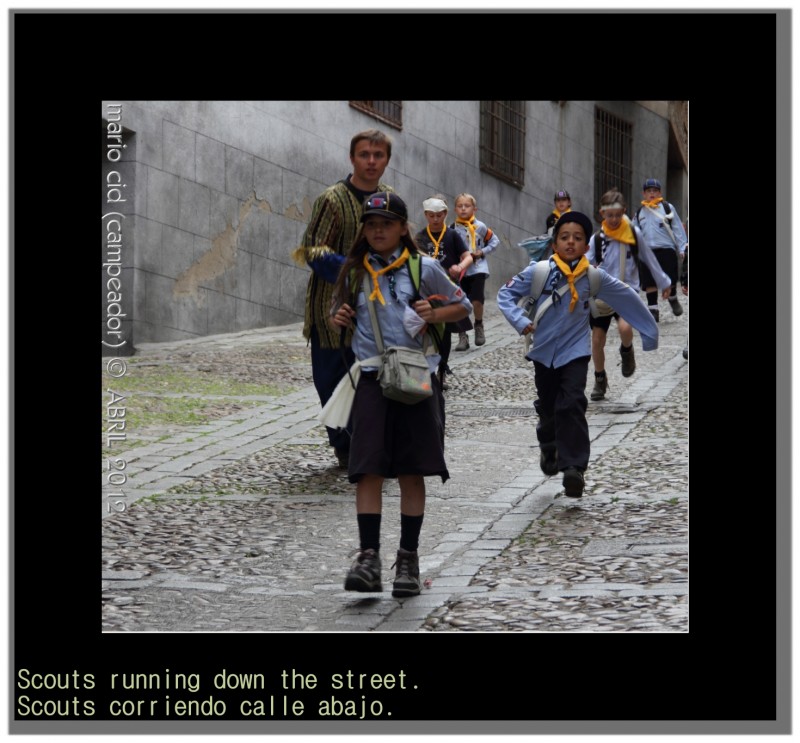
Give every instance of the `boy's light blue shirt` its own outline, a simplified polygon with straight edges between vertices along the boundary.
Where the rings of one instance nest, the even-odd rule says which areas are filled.
[[[676,245],[671,238],[668,231],[663,223],[666,215],[662,200],[653,211],[642,204],[634,221],[641,230],[649,247],[653,249],[671,248],[676,250]],[[670,203],[672,217],[668,221],[678,244],[677,248],[683,256],[688,243],[688,239],[679,216],[674,206]]]
[[[569,312],[570,296],[569,289],[561,298],[555,299],[552,305],[541,317],[531,347],[525,357],[549,367],[558,368],[578,358],[591,355],[591,344],[588,273],[584,273],[575,283],[579,297],[573,312]],[[640,333],[643,351],[655,350],[658,345],[658,327],[652,315],[637,293],[627,285],[598,268],[601,278],[600,286],[597,297],[610,305]],[[517,304],[519,300],[530,296],[531,282],[537,262],[533,262],[498,290],[497,306],[512,326],[520,334],[530,323],[530,319]],[[550,258],[550,273],[545,284],[545,290],[549,290],[555,273],[559,275],[554,291],[568,282]],[[548,295],[543,292],[537,301],[537,307],[547,299]]]
[[[410,348],[423,348],[423,336],[410,337],[403,323],[404,311],[416,294],[407,266],[403,265],[394,271],[394,287],[396,299],[391,294],[390,283],[387,273],[378,277],[379,286],[386,303],[382,305],[377,298],[373,301],[381,331],[384,347],[399,346]],[[427,256],[421,256],[420,279],[420,295],[424,298],[437,294],[448,297],[442,304],[462,303],[471,313],[472,306],[463,291],[453,283],[437,261]],[[359,290],[356,308],[356,325],[352,341],[352,349],[357,360],[363,360],[379,355],[368,308],[369,296]],[[426,357],[432,373],[437,369],[441,356],[434,353]],[[370,253],[370,264],[377,270],[383,268],[376,255]],[[386,261],[387,265],[395,261],[402,252],[401,248],[394,251]],[[378,368],[374,366],[363,366],[363,371],[373,371]]]
[[[602,255],[598,255],[596,251],[596,244],[597,232],[590,239],[586,257],[592,265],[600,265],[607,273],[623,281],[636,291],[640,291],[640,283],[639,272],[633,254],[633,246],[606,237],[605,249]],[[642,232],[634,225],[630,225],[636,234],[639,260],[647,266],[656,281],[657,288],[661,291],[671,286],[671,280],[663,271],[655,256],[645,240]],[[624,249],[625,257],[625,273],[620,276],[620,258]]]
[[[474,223],[476,234],[476,250],[482,250],[484,255],[488,255],[496,248],[500,245],[500,241],[496,234],[492,231],[492,235],[488,241],[485,239],[489,229],[487,225],[475,218]],[[490,274],[488,262],[485,257],[476,259],[473,257],[473,263],[466,271],[466,276],[471,276],[477,274],[484,274],[488,276]],[[454,227],[464,242],[467,251],[470,251],[471,240],[471,236],[467,227],[455,221]]]

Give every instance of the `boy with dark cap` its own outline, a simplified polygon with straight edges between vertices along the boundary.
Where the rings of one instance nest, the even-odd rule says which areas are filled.
[[[677,296],[677,285],[680,271],[679,266],[686,252],[688,240],[679,216],[673,205],[666,201],[662,196],[661,181],[650,178],[644,181],[642,206],[637,210],[634,221],[642,232],[646,242],[653,251],[661,267],[671,280],[671,289],[669,301],[673,314],[679,316],[684,312]],[[641,284],[646,294],[648,306],[655,319],[659,321],[658,292],[655,279],[648,268],[642,264],[640,275]]]
[[[589,263],[585,255],[593,230],[591,220],[583,213],[570,211],[562,215],[554,226],[554,253],[548,260],[549,273],[534,308],[539,320],[535,324],[518,303],[529,296],[537,263],[532,263],[503,286],[497,294],[497,305],[510,324],[522,335],[536,334],[526,357],[534,363],[534,377],[538,398],[534,404],[540,419],[536,431],[540,447],[540,467],[548,477],[562,471],[566,496],[581,497],[584,489],[584,474],[590,457],[590,442],[586,411],[588,404],[585,392],[589,360],[591,356]],[[658,344],[658,326],[635,291],[600,268],[591,268],[599,274],[599,288],[595,296],[612,306],[641,333],[643,351],[655,350]]]

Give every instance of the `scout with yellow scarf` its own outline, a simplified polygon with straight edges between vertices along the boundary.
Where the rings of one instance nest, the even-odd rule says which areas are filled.
[[[640,289],[638,263],[642,263],[648,267],[665,299],[669,296],[670,279],[662,270],[639,229],[632,224],[626,214],[626,202],[621,192],[612,189],[601,196],[599,210],[603,217],[601,229],[591,237],[586,256],[590,263],[601,267],[611,275],[626,283],[638,293]],[[633,345],[633,327],[613,309],[610,313],[598,317],[590,316],[590,324],[592,331],[592,356],[594,367],[594,386],[589,399],[596,401],[604,399],[608,386],[608,380],[605,369],[605,346],[607,334],[612,318],[616,318],[620,339],[621,372],[624,378],[632,376],[636,367]]]
[[[533,342],[526,356],[534,365],[534,378],[538,399],[533,402],[540,419],[536,431],[540,447],[540,467],[546,476],[562,473],[566,496],[581,497],[585,485],[584,474],[590,459],[590,441],[586,413],[588,403],[585,392],[591,348],[588,261],[585,255],[592,230],[591,220],[583,213],[571,211],[561,215],[554,228],[554,254],[550,259],[550,273],[536,305],[552,299],[553,305],[540,319]],[[658,326],[636,291],[599,267],[600,287],[596,296],[613,307],[640,332],[643,351],[655,350],[658,345]],[[509,322],[522,336],[531,333],[534,327],[519,302],[529,296],[536,264],[532,263],[507,282],[497,294],[497,306]],[[567,289],[562,298],[558,290],[566,285]]]
[[[684,256],[689,242],[676,209],[663,198],[660,180],[651,178],[644,181],[642,206],[637,211],[633,221],[641,230],[649,247],[653,250],[662,269],[672,279],[669,303],[673,314],[679,316],[684,312],[677,296],[677,285],[680,272],[680,262]],[[642,268],[642,286],[647,296],[648,304],[657,322],[659,320],[658,295],[654,278],[646,266]]]

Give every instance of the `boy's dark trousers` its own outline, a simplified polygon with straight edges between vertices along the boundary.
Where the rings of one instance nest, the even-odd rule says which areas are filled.
[[[586,470],[590,454],[590,442],[586,411],[588,404],[585,392],[590,355],[576,359],[559,368],[549,368],[534,360],[535,381],[538,397],[533,404],[540,418],[536,430],[539,446],[555,443],[558,453],[557,466],[560,471],[572,466]]]

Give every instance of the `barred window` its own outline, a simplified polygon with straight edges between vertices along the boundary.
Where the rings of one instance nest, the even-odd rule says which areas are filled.
[[[599,204],[600,198],[607,190],[616,189],[622,193],[628,205],[628,214],[633,209],[632,194],[632,168],[633,158],[632,147],[633,141],[632,124],[623,120],[596,106],[594,131],[595,137],[595,205]]]
[[[525,136],[526,115],[525,110],[525,101],[480,101],[480,169],[521,188],[524,184]]]
[[[349,101],[351,107],[355,108],[395,128],[402,130],[402,101]]]

